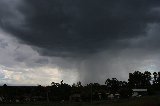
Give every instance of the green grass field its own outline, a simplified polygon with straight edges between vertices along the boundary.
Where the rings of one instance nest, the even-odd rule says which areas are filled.
[[[84,102],[80,103],[42,103],[26,104],[0,104],[0,106],[93,106],[91,105],[96,106],[160,106],[160,96],[152,96],[148,97],[144,97],[132,99],[128,99],[116,101],[108,102],[110,101],[93,102],[92,104],[90,103],[82,103]]]

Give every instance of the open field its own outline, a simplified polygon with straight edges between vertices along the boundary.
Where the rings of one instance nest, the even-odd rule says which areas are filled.
[[[144,97],[132,99],[128,99],[116,101],[108,102],[109,101],[97,102],[93,102],[92,104],[90,103],[82,103],[84,102],[80,103],[40,103],[24,104],[0,104],[0,106],[92,106],[90,105],[97,106],[160,106],[160,96],[151,96],[149,97]]]

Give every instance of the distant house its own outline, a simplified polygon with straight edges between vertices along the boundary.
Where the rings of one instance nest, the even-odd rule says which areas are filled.
[[[110,100],[115,99],[119,99],[120,98],[120,94],[118,93],[114,94],[110,93],[106,93],[107,98]]]
[[[108,99],[112,99],[110,100],[114,99],[114,95],[113,94],[109,94],[108,97]]]
[[[81,100],[81,95],[77,93],[78,94],[72,94],[70,97],[70,101],[75,102],[80,102]]]
[[[119,99],[120,98],[120,94],[118,93],[117,92],[114,96],[115,99]]]
[[[30,99],[33,99],[31,100],[35,102],[38,101],[45,101],[47,99],[45,97],[39,96],[34,96]]]
[[[98,93],[98,97],[100,101],[102,98],[102,93]]]
[[[138,97],[143,96],[148,94],[147,89],[132,89],[133,92],[132,97]]]

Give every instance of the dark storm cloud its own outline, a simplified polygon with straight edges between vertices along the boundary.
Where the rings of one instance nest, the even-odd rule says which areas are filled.
[[[24,0],[23,6],[16,6],[15,11],[11,8],[7,9],[3,6],[1,7],[0,12],[1,27],[15,36],[19,38],[26,43],[35,46],[42,48],[39,52],[44,55],[66,56],[81,54],[85,54],[94,53],[102,50],[105,48],[110,48],[115,47],[119,48],[124,47],[128,47],[128,43],[118,42],[125,39],[137,38],[141,36],[145,36],[146,27],[150,23],[154,23],[159,22],[160,17],[157,13],[157,9],[159,1],[157,0],[103,0],[98,1],[96,0],[42,0]]]
[[[0,48],[1,48],[5,49],[8,45],[8,44],[4,39],[0,39]]]

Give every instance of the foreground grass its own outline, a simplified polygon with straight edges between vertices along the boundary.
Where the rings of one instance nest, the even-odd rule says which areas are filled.
[[[148,97],[145,97],[133,99],[126,101],[121,102],[119,103],[115,103],[107,105],[108,106],[160,106],[160,97],[158,96],[152,96]],[[106,105],[101,105],[104,106]]]
[[[111,101],[113,102],[109,101],[93,102],[92,104],[90,103],[40,103],[24,104],[0,104],[0,106],[160,106],[160,96],[147,96],[149,97],[144,97],[132,99],[121,100],[117,101]]]

